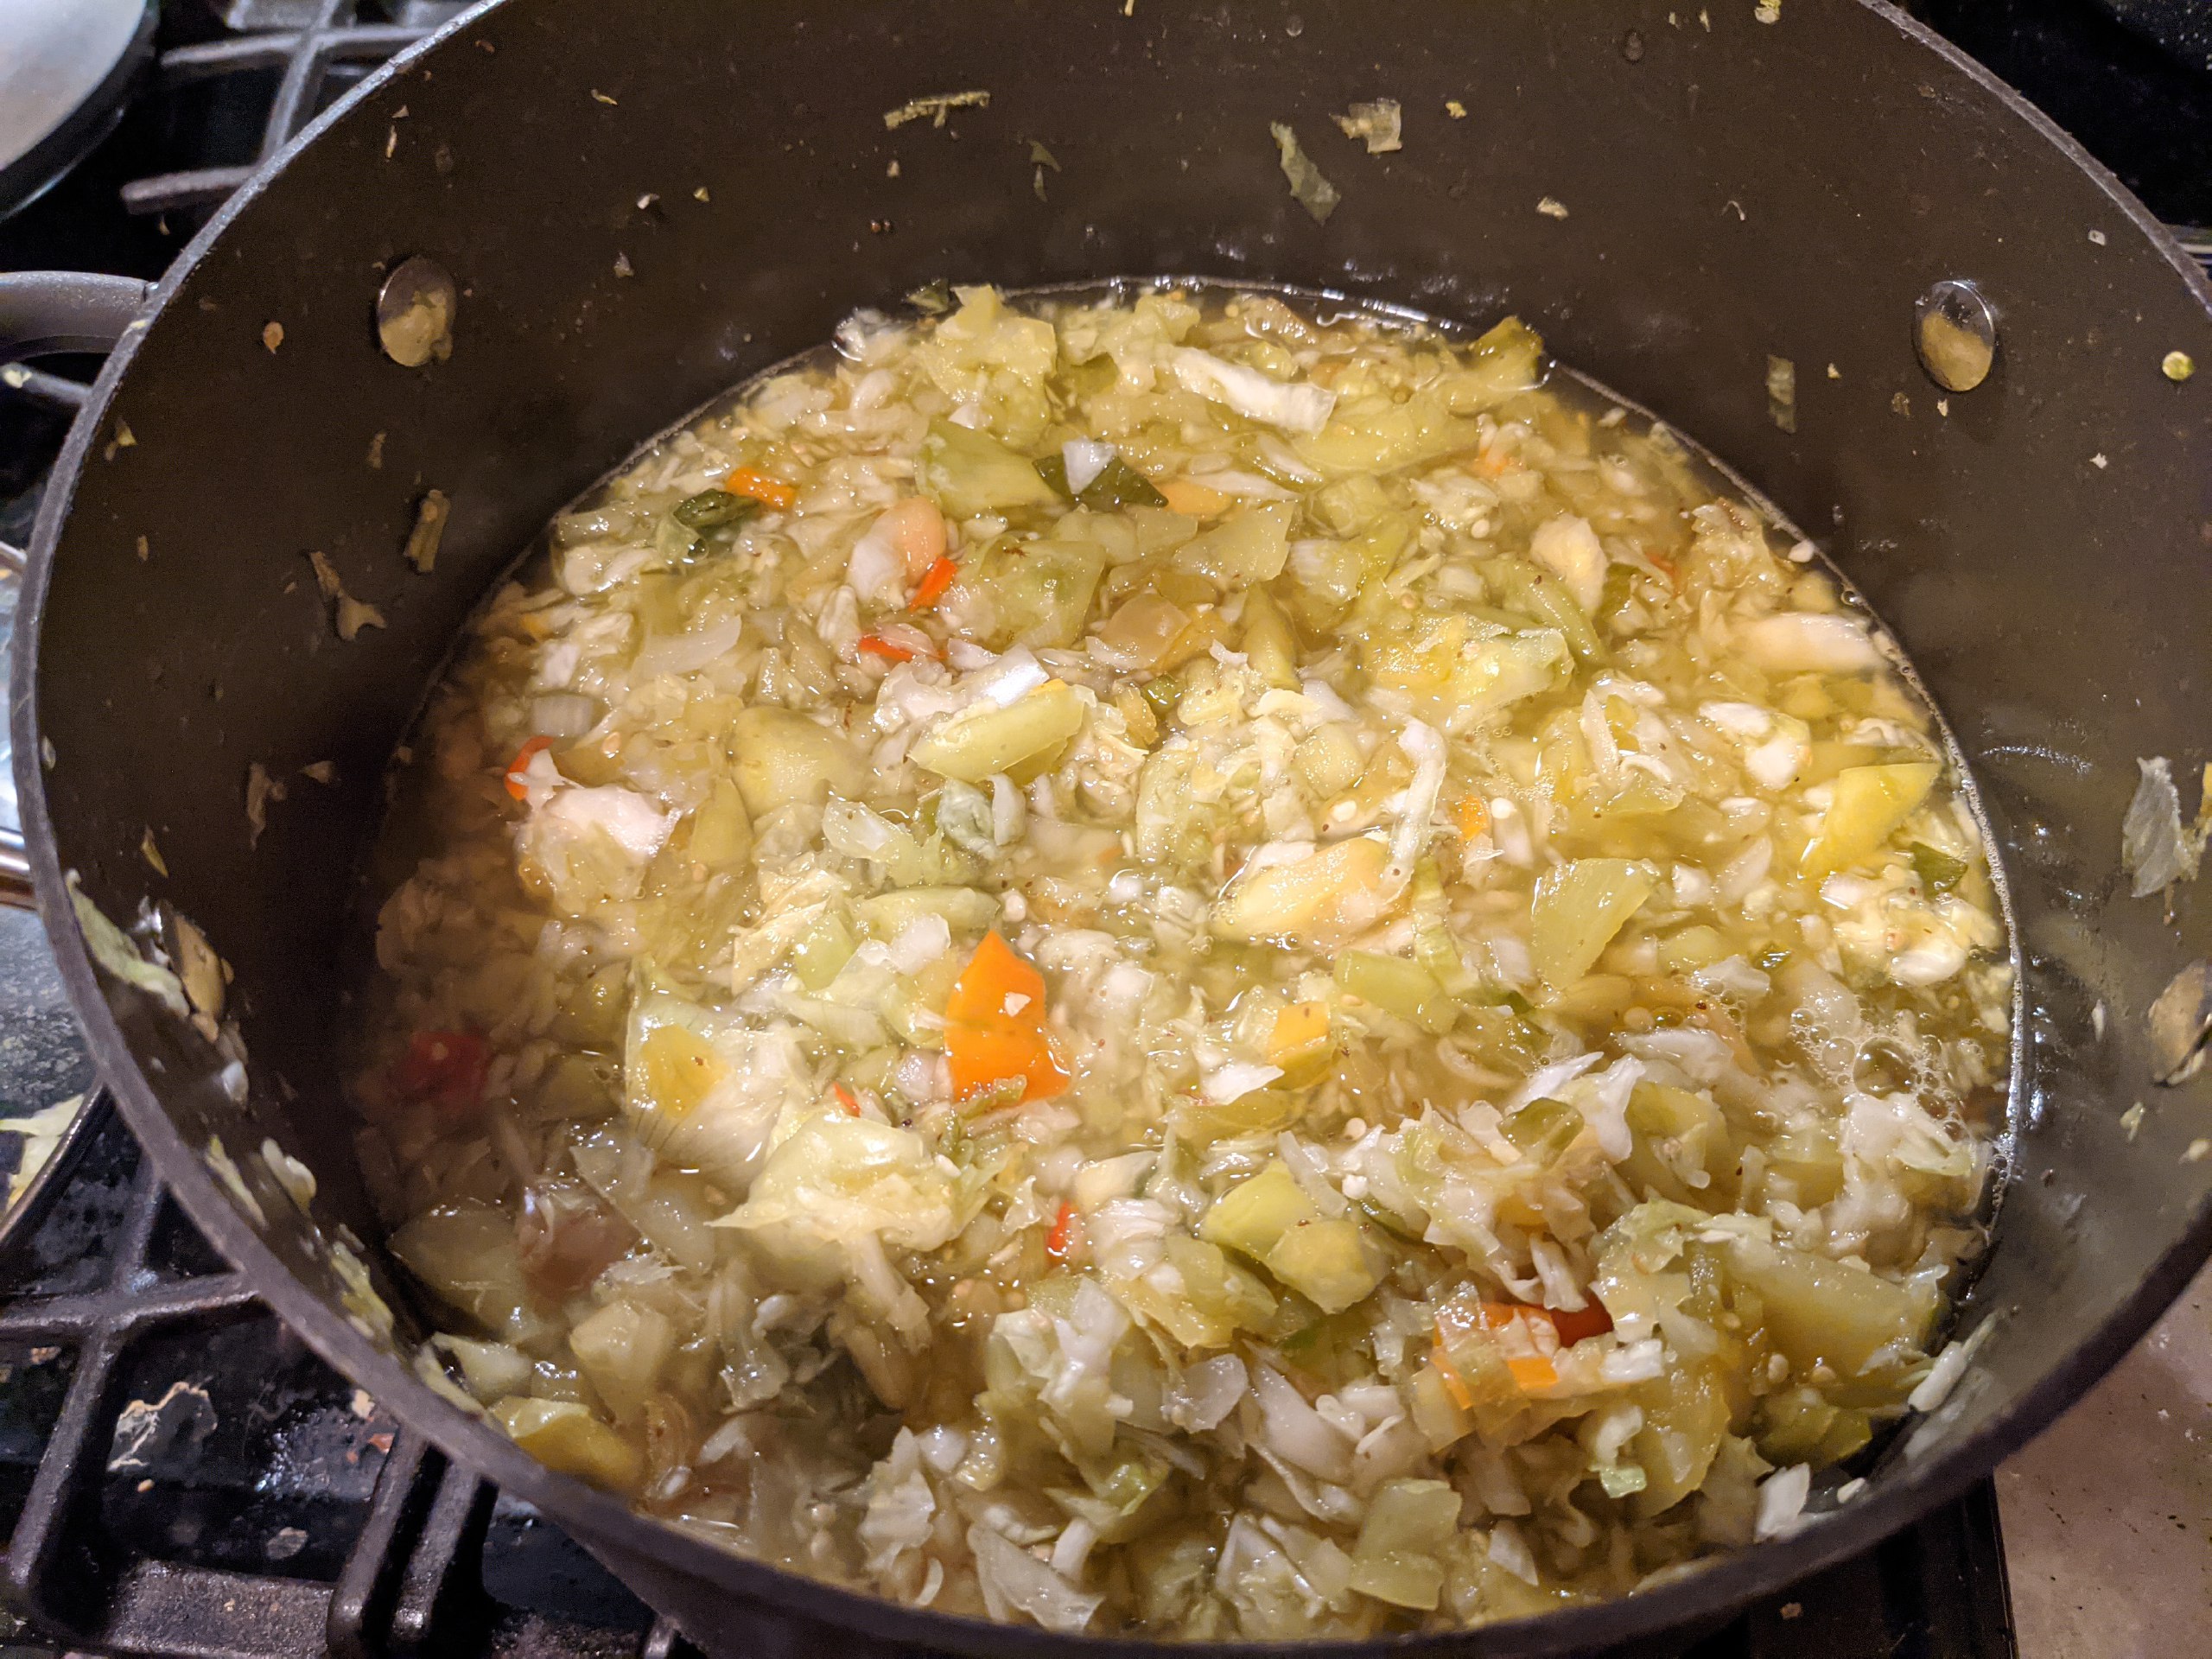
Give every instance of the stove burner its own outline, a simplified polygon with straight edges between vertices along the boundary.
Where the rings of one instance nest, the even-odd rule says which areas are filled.
[[[1912,0],[1907,9],[2025,96],[2107,168],[2157,215],[2171,226],[2203,227],[2193,238],[2212,256],[2212,67],[2202,54],[2184,60],[2117,20],[2120,14],[2196,16],[2200,38],[2212,30],[2212,11],[2199,0]]]
[[[0,0],[0,218],[40,195],[105,137],[118,122],[150,53],[158,13],[149,0],[84,0],[65,7],[47,0]]]
[[[461,4],[417,1],[400,7],[400,19],[382,22],[361,20],[359,0],[236,0],[226,20],[250,32],[174,48],[162,54],[159,74],[171,88],[226,77],[276,76],[276,83],[251,160],[164,173],[130,182],[122,190],[122,203],[130,213],[149,214],[216,206],[290,141],[314,116],[360,77],[462,9]]]

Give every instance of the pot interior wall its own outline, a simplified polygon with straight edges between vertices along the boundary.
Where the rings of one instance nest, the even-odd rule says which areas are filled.
[[[474,20],[356,106],[241,207],[140,346],[87,462],[56,556],[39,639],[35,714],[55,758],[42,783],[60,861],[111,916],[155,897],[194,918],[233,965],[254,1086],[244,1107],[224,1095],[196,1039],[112,999],[160,1108],[195,1148],[215,1132],[237,1153],[272,1135],[315,1168],[326,1214],[371,1238],[331,1052],[340,946],[385,763],[470,607],[550,513],[658,429],[759,367],[823,340],[842,315],[940,278],[1021,285],[1153,271],[1265,278],[1398,302],[1477,325],[1517,310],[1566,358],[1703,441],[1821,540],[1906,644],[1980,780],[2024,926],[2027,1065],[2000,1247],[1976,1297],[2007,1317],[1931,1438],[1956,1441],[2038,1389],[2080,1387],[2093,1333],[2188,1235],[2212,1170],[2179,1160],[2210,1118],[2205,1084],[2153,1092],[2141,1016],[2168,975],[2209,938],[2203,901],[2132,902],[2118,875],[2119,822],[2142,754],[2204,759],[2212,593],[2212,374],[2177,386],[2158,366],[2176,348],[2212,365],[2205,302],[2106,188],[1994,95],[1869,7],[1796,5],[1769,26],[1745,3],[1698,15],[1658,3],[1567,8],[1529,0],[1357,3],[1048,7],[1012,0],[701,7],[682,0],[519,0]],[[1996,374],[1946,401],[1912,353],[1913,302],[1939,277],[1974,279],[2002,319]],[[442,262],[461,290],[450,360],[409,371],[378,354],[371,310],[384,271],[416,253]],[[272,1247],[332,1302],[340,1282],[257,1160],[238,1158]],[[1291,199],[1270,123],[1289,122],[1343,198],[1324,226]],[[1378,95],[1404,105],[1404,149],[1370,158],[1329,117]],[[341,644],[308,568],[312,549],[388,624]],[[454,505],[434,576],[401,560],[416,502],[435,487]],[[884,115],[922,96],[976,90],[988,102],[891,127]],[[287,785],[255,843],[245,798],[254,764]],[[1794,431],[1771,416],[1771,359],[1795,364]],[[1927,1434],[1892,1448],[1880,1478],[1912,1478]],[[172,874],[156,878],[138,851],[150,827]],[[2118,1119],[2136,1098],[2152,1104],[2138,1139]]]

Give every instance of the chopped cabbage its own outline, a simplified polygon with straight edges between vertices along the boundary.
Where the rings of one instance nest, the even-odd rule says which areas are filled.
[[[421,1374],[546,1462],[775,1565],[940,1611],[1124,1639],[1391,1640],[1622,1593],[1802,1523],[1808,1482],[1957,1383],[1972,1348],[1929,1352],[1945,1295],[1977,1247],[1990,1135],[1968,1102],[2002,1096],[2012,993],[1987,855],[1938,730],[1869,620],[1671,435],[1544,366],[1541,341],[1511,318],[1478,338],[1279,294],[1147,284],[1022,298],[937,283],[901,321],[873,313],[658,443],[555,525],[547,556],[495,594],[424,717],[378,856],[377,975],[347,1033],[363,1167],[394,1251],[447,1331],[416,1346]],[[222,962],[187,923],[148,910],[128,932],[84,916],[102,965],[192,1021],[244,1086]],[[2138,885],[2181,870],[2202,836],[2157,766],[2125,837]],[[333,1256],[365,1330],[394,1318],[344,1245]],[[1343,116],[1381,151],[1397,117],[1386,99]],[[209,1157],[250,1210],[262,1199],[212,1142]],[[1285,128],[1300,195],[1328,194]]]
[[[810,1071],[788,1027],[755,1027],[741,1017],[709,1008],[665,988],[644,970],[631,996],[625,1046],[623,1103],[648,1142],[686,1164],[709,1171],[735,1192],[743,1192],[766,1153],[771,1133],[783,1108],[810,1093]]]

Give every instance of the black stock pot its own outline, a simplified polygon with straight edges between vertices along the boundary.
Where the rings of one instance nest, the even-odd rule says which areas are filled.
[[[709,1649],[751,1654],[1107,1646],[896,1607],[753,1564],[544,1469],[419,1380],[408,1298],[380,1259],[332,1056],[342,944],[387,761],[474,603],[556,509],[671,422],[756,370],[826,338],[844,315],[941,278],[1020,287],[1137,273],[1266,280],[1408,305],[1476,326],[1517,311],[1560,353],[1711,447],[1817,539],[1907,647],[1980,785],[2018,926],[2020,1036],[1994,1248],[1960,1319],[1996,1325],[1949,1402],[1891,1440],[1855,1500],[1805,1528],[1626,1599],[1395,1646],[1522,1655],[1666,1638],[1869,1543],[1957,1493],[2065,1408],[2141,1333],[2212,1247],[2212,1165],[2183,1155],[2212,1126],[2212,1077],[2158,1090],[2145,1011],[2212,931],[2203,896],[2131,899],[2118,855],[2139,754],[2202,763],[2212,718],[2212,294],[2139,204],[2037,113],[1904,16],[1872,2],[1546,0],[1061,0],[507,1],[475,9],[369,79],[223,209],[153,294],[41,276],[0,277],[0,327],[16,355],[120,339],[72,440],[29,550],[12,711],[31,871],[101,1072],[190,1215],[319,1352],[442,1448],[550,1515]],[[147,899],[193,917],[234,967],[246,1077],[143,992],[96,971],[71,917],[70,879],[108,916],[128,919]],[[1404,149],[1350,170],[1325,226],[1292,199],[1269,133],[1379,96],[1404,105]],[[321,551],[389,626],[340,644],[315,593],[307,552]],[[245,808],[250,766],[282,776],[329,760],[335,786],[296,785],[256,841]],[[349,1227],[400,1323],[380,1335],[333,1262]],[[312,1167],[320,1193],[310,1224],[248,1150],[270,1138]],[[427,490],[453,504],[435,575],[410,570],[400,550]],[[884,119],[918,97],[982,92],[943,124]],[[1931,308],[1969,349],[1921,356]],[[1771,361],[1795,365],[1794,408],[1770,406]],[[215,1139],[235,1151],[246,1203],[207,1156]],[[1039,198],[1030,140],[1060,163]],[[140,855],[154,829],[168,874]]]

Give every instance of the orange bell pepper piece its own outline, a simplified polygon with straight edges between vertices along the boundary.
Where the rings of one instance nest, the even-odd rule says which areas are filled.
[[[909,605],[909,609],[914,612],[925,612],[932,609],[950,587],[958,573],[958,566],[951,558],[941,556],[933,563],[924,575]]]
[[[1462,1411],[1472,1409],[1473,1395],[1450,1361],[1440,1338],[1432,1347],[1430,1363],[1450,1398]]]
[[[1509,1355],[1506,1358],[1507,1366],[1516,1385],[1525,1393],[1537,1393],[1555,1386],[1559,1381],[1557,1370],[1551,1360],[1541,1356],[1528,1357]]]
[[[1328,1007],[1325,1002],[1313,1001],[1287,1005],[1278,1013],[1267,1043],[1268,1064],[1281,1066],[1286,1059],[1326,1039],[1331,1031]]]
[[[505,785],[508,793],[517,800],[527,799],[528,791],[524,776],[531,761],[537,753],[550,748],[552,741],[549,736],[538,735],[529,739],[521,747],[505,769]]]
[[[1480,1305],[1483,1323],[1487,1330],[1501,1330],[1517,1319],[1541,1320],[1552,1325],[1560,1346],[1567,1346],[1611,1330],[1614,1325],[1603,1305],[1592,1300],[1584,1309],[1572,1312],[1526,1305],[1485,1301]]]
[[[987,934],[954,984],[945,1007],[945,1043],[956,1099],[965,1100],[1018,1078],[1021,1083],[1020,1102],[1046,1099],[1065,1091],[1071,1079],[1055,1053],[1047,1028],[1045,984],[1036,969],[1020,957],[995,930]]]
[[[1512,1303],[1484,1301],[1478,1306],[1479,1324],[1485,1330],[1500,1332],[1517,1324],[1551,1325],[1559,1348],[1567,1347],[1612,1329],[1612,1321],[1603,1306],[1592,1300],[1584,1310],[1570,1312]],[[1558,1385],[1560,1378],[1550,1354],[1541,1351],[1535,1354],[1505,1354],[1505,1360],[1515,1382],[1525,1393],[1539,1393]],[[1437,1342],[1431,1358],[1448,1394],[1465,1409],[1472,1405],[1472,1395],[1450,1363],[1446,1348],[1446,1315],[1439,1314]]]
[[[789,510],[796,502],[796,490],[792,485],[749,468],[738,467],[726,476],[721,486],[727,493],[748,497],[778,510]]]
[[[1524,1393],[1537,1393],[1556,1385],[1560,1378],[1550,1359],[1539,1356],[1507,1355],[1504,1361],[1516,1385]],[[1474,1396],[1452,1363],[1441,1341],[1433,1347],[1430,1361],[1447,1394],[1463,1411],[1473,1408]]]

